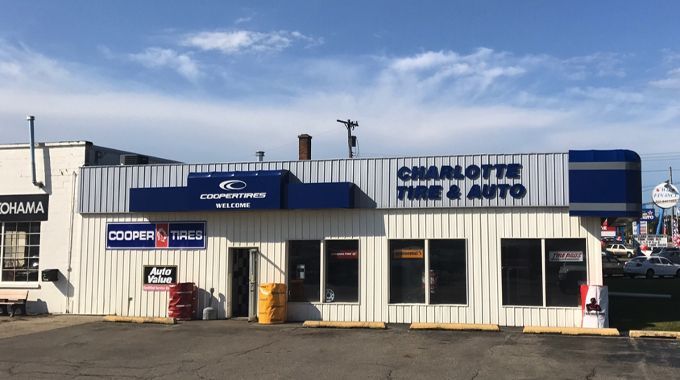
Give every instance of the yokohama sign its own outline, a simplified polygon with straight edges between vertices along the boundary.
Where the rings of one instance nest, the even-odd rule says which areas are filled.
[[[40,194],[38,195],[12,195],[0,196],[0,221],[46,221],[48,218],[48,210],[49,196],[46,194]]]

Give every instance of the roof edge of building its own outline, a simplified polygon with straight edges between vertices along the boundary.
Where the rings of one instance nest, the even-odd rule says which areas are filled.
[[[71,141],[67,141],[47,142],[40,142],[36,143],[37,146],[46,147],[66,147],[83,146],[92,145],[92,142],[84,140],[75,140]],[[7,144],[0,144],[0,149],[22,149],[30,147],[30,143],[11,143]]]

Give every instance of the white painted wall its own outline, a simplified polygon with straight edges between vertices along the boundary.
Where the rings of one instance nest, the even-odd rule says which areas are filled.
[[[360,252],[360,300],[354,304],[289,303],[289,320],[316,319],[358,321],[495,323],[512,326],[536,325],[555,326],[577,326],[580,322],[580,308],[548,307],[501,307],[500,238],[587,238],[589,284],[602,284],[598,218],[569,217],[567,208],[557,208],[491,208],[384,210],[372,209],[307,211],[281,210],[263,212],[239,211],[219,213],[174,213],[139,215],[126,214],[84,215],[77,229],[73,272],[75,291],[71,301],[75,314],[113,314],[135,316],[167,316],[167,294],[163,292],[146,292],[142,290],[142,269],[144,265],[177,265],[179,281],[194,282],[202,289],[214,288],[219,318],[230,317],[230,273],[229,249],[239,247],[258,247],[261,252],[258,271],[259,282],[286,282],[287,240],[310,239],[358,239]],[[388,239],[467,238],[468,260],[468,304],[459,306],[388,305],[389,278]],[[106,222],[145,221],[206,221],[208,238],[206,250],[143,251],[139,250],[105,250]],[[207,296],[201,297],[201,308],[206,304]]]
[[[67,281],[71,218],[80,219],[79,214],[75,213],[74,196],[77,189],[76,176],[85,159],[86,142],[42,144],[35,150],[37,180],[45,184],[45,189],[40,189],[31,183],[30,151],[27,144],[17,145],[0,145],[0,195],[29,194],[50,194],[48,220],[41,223],[40,264],[39,270],[48,269],[60,269],[59,282],[46,282],[24,283],[0,282],[0,289],[14,288],[29,289],[28,313],[63,313],[67,311],[67,295],[74,289]]]

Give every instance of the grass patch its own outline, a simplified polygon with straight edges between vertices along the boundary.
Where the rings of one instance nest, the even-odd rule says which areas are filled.
[[[675,331],[680,332],[680,321],[673,321],[669,322],[657,322],[649,324],[652,325],[647,327],[644,329],[648,330],[669,331]]]
[[[609,288],[609,292],[639,293],[652,294],[664,294],[671,295],[670,299],[639,298],[615,296],[610,295],[609,299],[610,307],[610,326],[623,330],[651,330],[680,331],[680,279],[654,279],[613,277],[615,278],[605,278],[605,283]]]

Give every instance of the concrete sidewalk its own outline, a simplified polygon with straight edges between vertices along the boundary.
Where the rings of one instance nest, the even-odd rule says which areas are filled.
[[[23,335],[49,331],[50,330],[90,323],[97,321],[101,321],[102,317],[98,316],[55,315],[18,315],[14,317],[0,316],[0,339]]]

